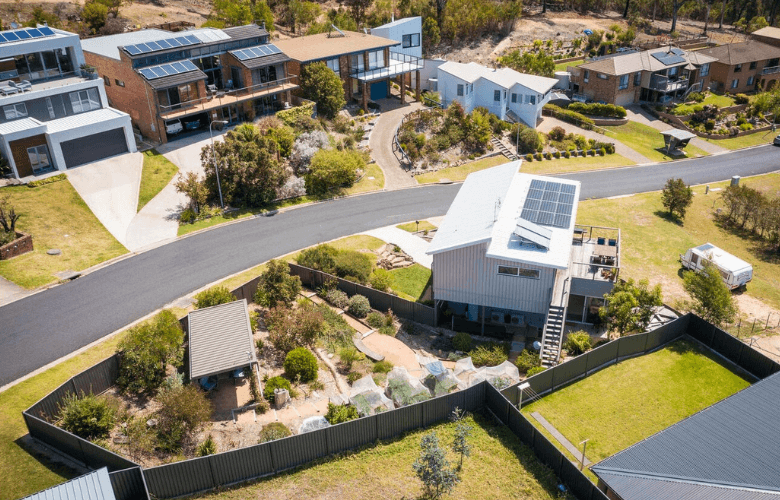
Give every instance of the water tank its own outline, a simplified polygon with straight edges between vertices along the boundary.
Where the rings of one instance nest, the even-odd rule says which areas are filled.
[[[569,90],[570,84],[571,72],[559,71],[555,73],[555,79],[559,81],[555,86],[556,90],[557,89]]]
[[[430,78],[428,81],[428,86],[430,91],[434,92],[438,92],[438,79],[436,78]]]

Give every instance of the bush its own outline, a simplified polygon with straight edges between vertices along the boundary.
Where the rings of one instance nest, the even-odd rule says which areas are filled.
[[[392,276],[389,271],[379,268],[373,271],[369,278],[369,282],[372,287],[377,290],[383,291],[387,291],[390,287],[393,281]]]
[[[325,244],[321,244],[314,247],[303,250],[296,259],[297,263],[302,266],[332,274],[334,273],[335,267],[335,260],[338,253],[338,250],[331,246]]]
[[[344,92],[340,78],[322,62],[317,62],[303,67],[300,77],[300,86],[304,97],[317,103],[317,109],[319,113],[328,118],[333,118],[346,103],[344,96]]]
[[[518,146],[521,152],[526,153],[532,153],[538,150],[538,148],[543,144],[539,134],[535,129],[529,128],[525,128],[520,133],[518,139]]]
[[[743,131],[753,130],[753,125],[749,123],[744,123],[738,126]]]
[[[217,447],[211,435],[209,435],[206,440],[199,445],[197,451],[197,456],[201,457],[215,454],[217,451]]]
[[[374,329],[378,329],[385,325],[385,316],[381,313],[376,311],[372,311],[366,316],[365,322]]]
[[[283,306],[278,306],[271,309],[266,316],[266,322],[269,332],[269,341],[275,348],[287,353],[298,347],[313,345],[318,335],[322,333],[325,326],[323,314],[320,309],[309,303],[305,303],[294,309]]]
[[[705,99],[705,97],[703,93],[697,92],[693,92],[689,94],[688,99],[695,102],[700,103]]]
[[[164,310],[149,321],[130,329],[127,335],[119,344],[117,349],[120,354],[119,373],[116,383],[124,391],[130,393],[150,392],[156,390],[162,383],[165,378],[167,364],[177,366],[182,362],[184,334],[179,322],[171,311]]]
[[[237,297],[230,292],[227,287],[221,286],[217,286],[199,293],[195,297],[195,308],[200,309],[213,306],[231,302],[237,300]]]
[[[348,295],[344,292],[336,288],[332,288],[326,292],[325,299],[334,306],[340,309],[346,309],[349,303],[349,299]]]
[[[74,394],[65,395],[62,406],[58,404],[59,412],[60,427],[78,436],[87,439],[107,437],[114,425],[116,413],[116,408],[104,397],[100,397],[93,394],[86,394],[82,393],[80,398]]]
[[[27,183],[27,187],[33,188],[60,181],[67,179],[66,174],[58,174],[53,176],[43,179],[31,181]]]
[[[740,93],[741,94],[737,94],[734,96],[735,102],[735,104],[740,105],[749,103],[749,98],[746,94]]]
[[[179,218],[181,224],[187,224],[195,222],[197,218],[197,214],[191,209],[187,208],[180,213]]]
[[[572,154],[568,151],[564,151],[563,156],[565,157],[563,158],[569,159],[571,155]]]
[[[273,422],[263,426],[263,427],[259,435],[259,443],[262,443],[276,440],[291,436],[292,432],[282,422]]]
[[[305,175],[306,189],[307,193],[313,195],[321,195],[338,188],[352,186],[357,178],[357,171],[366,167],[366,159],[363,153],[355,150],[320,150],[312,157],[309,168],[309,172]]]
[[[590,336],[585,331],[577,331],[569,334],[563,346],[571,356],[575,356],[579,355],[591,349],[592,348]]]
[[[373,269],[373,263],[371,258],[368,254],[353,250],[342,250],[336,256],[334,266],[335,274],[341,278],[357,280],[360,283],[366,283]]]
[[[529,153],[530,154],[526,154],[525,159],[528,163],[529,162],[533,161],[533,155]]]
[[[301,289],[301,282],[299,276],[291,276],[289,272],[289,268],[286,262],[279,260],[271,260],[268,264],[266,270],[259,276],[258,288],[254,298],[255,302],[266,307],[272,307],[278,304],[291,305]]]
[[[381,360],[383,361],[376,362],[373,367],[372,372],[375,373],[380,373],[385,374],[391,371],[393,367],[392,363],[386,360]]]
[[[495,366],[500,364],[507,360],[508,357],[503,346],[499,344],[494,344],[489,346],[481,345],[469,352],[469,354],[475,367],[488,366]]]
[[[546,367],[540,366],[534,366],[527,371],[526,376],[527,377],[531,377],[537,374],[546,370]]]
[[[471,335],[465,332],[457,332],[452,341],[453,346],[455,350],[463,352],[468,352],[472,349],[473,341]]]
[[[567,108],[567,111],[579,113],[586,115],[619,118],[624,118],[626,115],[626,110],[621,106],[610,104],[590,103],[588,104],[576,102],[571,102]]]
[[[710,131],[712,131],[715,127],[715,120],[710,119],[706,121],[704,125],[705,126],[705,130]]]
[[[601,148],[600,150],[599,148],[599,155],[601,156],[605,156],[606,154],[606,150],[605,148]]]
[[[351,385],[356,381],[362,378],[361,374],[357,372],[350,372],[347,376],[347,380],[350,385]]]
[[[276,376],[269,379],[265,384],[263,391],[263,395],[265,399],[272,403],[275,403],[274,389],[287,389],[292,397],[292,391],[290,383],[288,380],[280,376]]]
[[[548,135],[551,140],[557,141],[561,141],[565,138],[566,132],[562,127],[556,126],[551,129]]]
[[[364,318],[371,311],[371,307],[368,299],[364,296],[358,294],[353,296],[349,300],[348,308],[347,309],[349,313],[359,318]]]
[[[334,425],[359,418],[359,415],[356,407],[352,405],[336,405],[332,403],[328,403],[328,410],[324,418],[332,425]]]
[[[541,365],[541,362],[539,354],[533,351],[525,349],[519,354],[517,359],[515,363],[521,373],[527,373],[531,368],[536,367]]]
[[[158,399],[161,407],[157,414],[158,419],[157,432],[160,446],[164,451],[173,452],[180,450],[183,443],[192,437],[204,423],[208,421],[212,412],[212,405],[203,392],[194,385],[187,385],[176,389],[162,392]]]
[[[302,346],[289,352],[285,358],[284,365],[285,374],[292,380],[296,380],[300,376],[300,382],[307,382],[318,379],[318,363],[316,358],[312,352]]]
[[[338,354],[341,362],[343,366],[346,371],[351,371],[354,362],[360,359],[360,355],[357,350],[353,347],[347,347],[339,350]]]
[[[557,106],[550,104],[544,105],[544,109],[549,111],[552,115],[554,117],[559,119],[579,126],[587,130],[592,130],[595,124],[591,119],[580,113],[566,109],[563,109]]]
[[[553,154],[553,155],[556,159],[560,159],[561,155],[562,154],[558,151],[555,151]]]

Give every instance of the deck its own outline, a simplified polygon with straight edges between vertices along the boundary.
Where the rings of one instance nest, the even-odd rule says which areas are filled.
[[[185,103],[181,104],[177,109],[166,110],[161,105],[160,110],[160,115],[163,119],[168,120],[182,117],[196,113],[205,112],[231,105],[296,89],[300,86],[290,82],[285,82],[274,86],[270,86],[258,89],[249,89],[228,93],[219,93],[212,97],[199,99],[197,102]]]
[[[620,229],[610,228],[583,226],[577,226],[582,230],[579,234],[575,233],[570,259],[570,277],[609,282],[613,282],[617,280],[619,274],[621,257],[620,252],[621,248]]]

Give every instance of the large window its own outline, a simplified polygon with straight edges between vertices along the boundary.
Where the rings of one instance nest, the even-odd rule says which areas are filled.
[[[709,63],[708,63],[701,65],[700,72],[700,76],[703,77],[708,75],[710,66]]]
[[[101,106],[98,92],[96,88],[91,88],[86,90],[70,93],[69,95],[74,114],[86,112],[100,108]]]
[[[747,81],[747,85],[750,86],[751,86],[754,84],[755,80],[755,76],[750,76]]]
[[[733,89],[738,87],[739,85],[739,79],[734,79],[731,83],[731,88]]]
[[[634,76],[634,86],[640,86],[641,84],[641,72],[637,72]]]
[[[540,274],[538,270],[528,269],[516,267],[508,266],[504,266],[498,265],[498,274],[500,275],[518,277],[533,279],[539,279]]]
[[[51,166],[48,154],[48,150],[46,145],[42,145],[26,149],[30,161],[33,172],[37,174],[47,169]]]
[[[28,115],[25,103],[18,103],[11,105],[3,106],[3,109],[6,120],[11,120],[21,118],[28,116]]]
[[[384,57],[384,50],[379,50],[368,53],[369,65],[369,69],[381,68],[385,66]]]
[[[536,104],[536,95],[525,95],[525,104],[529,104],[534,105]]]
[[[497,102],[501,100],[501,91],[499,90],[494,90],[494,101],[496,101]]]
[[[584,70],[583,73],[583,80],[586,84],[589,80],[589,70]]]
[[[402,48],[416,47],[420,46],[420,34],[408,34],[402,36]]]
[[[742,64],[736,64],[734,67],[734,72],[741,72],[742,68]]]
[[[519,101],[517,100],[518,94],[516,93],[512,93],[511,96],[511,101],[512,103],[516,103]],[[522,101],[522,98],[521,99]]]
[[[629,84],[629,75],[627,74],[625,75],[621,75],[619,81],[619,90],[623,89],[627,89]]]
[[[365,67],[363,53],[359,54],[354,54],[350,56],[350,66],[351,71],[364,71]]]
[[[333,71],[338,75],[340,74],[340,70],[339,59],[338,57],[327,60],[326,63],[327,67]]]
[[[457,84],[457,96],[463,96],[464,94],[464,85],[462,84]]]

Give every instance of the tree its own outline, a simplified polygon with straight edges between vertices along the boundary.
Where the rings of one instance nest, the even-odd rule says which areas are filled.
[[[195,308],[200,309],[204,308],[236,301],[237,297],[230,292],[226,286],[217,286],[203,291],[195,295]]]
[[[220,28],[245,25],[254,22],[265,23],[266,28],[269,32],[273,32],[273,23],[274,21],[272,12],[265,0],[214,0],[213,9],[208,22],[204,24],[204,27]]]
[[[86,4],[82,10],[81,17],[90,29],[91,34],[97,34],[101,28],[105,25],[108,17],[108,7],[96,1],[93,1]]]
[[[693,202],[693,190],[687,186],[681,178],[676,179],[670,178],[663,189],[662,194],[662,205],[669,211],[670,215],[679,217],[680,221],[684,219],[688,208]]]
[[[315,21],[321,12],[320,6],[316,3],[309,1],[291,0],[287,6],[286,15],[286,19],[287,23],[290,27],[292,32],[296,33],[299,25],[308,25]]]
[[[427,495],[434,500],[440,499],[442,495],[451,491],[460,480],[457,476],[456,472],[450,465],[445,456],[445,452],[440,446],[436,432],[432,432],[423,437],[421,441],[421,453],[418,459],[414,463],[412,467],[416,474],[423,484]]]
[[[641,280],[636,284],[632,278],[627,281],[616,284],[612,291],[604,296],[607,304],[599,310],[600,318],[607,323],[611,330],[617,331],[621,337],[629,333],[634,333],[644,331],[652,316],[652,309],[662,305],[661,287],[657,285],[650,290],[648,280]]]
[[[347,5],[351,8],[352,16],[358,24],[358,25],[362,24],[365,19],[366,12],[368,8],[372,5],[372,0],[347,0]]]
[[[552,56],[543,50],[536,52],[529,51],[522,53],[516,49],[503,56],[499,57],[499,62],[508,67],[522,73],[529,73],[543,76],[552,77],[555,71],[555,62]]]
[[[45,11],[42,6],[37,6],[33,8],[30,21],[24,24],[28,27],[34,27],[39,24],[46,24],[51,27],[60,27],[60,18],[54,13]]]
[[[184,442],[192,438],[202,425],[208,421],[212,412],[212,405],[203,392],[194,384],[185,385],[163,392],[158,398],[161,407],[157,414],[157,430],[160,446],[163,450],[171,452],[179,450]]]
[[[732,321],[736,315],[737,309],[730,291],[723,281],[718,268],[708,261],[700,272],[686,271],[683,276],[685,291],[694,299],[694,311],[704,319],[718,326]]]
[[[338,188],[351,186],[357,178],[357,170],[365,168],[366,160],[363,154],[357,150],[320,150],[312,157],[309,170],[305,177],[307,194],[321,195]]]
[[[286,262],[274,259],[269,262],[266,269],[259,277],[258,288],[254,298],[256,302],[266,307],[273,307],[281,304],[289,307],[294,301],[301,289],[301,282],[299,277],[290,275],[289,268]]]
[[[470,456],[471,447],[467,441],[471,434],[472,427],[464,422],[460,421],[456,424],[455,437],[452,446],[452,450],[457,454],[459,454],[459,462],[457,470],[461,471],[464,456]]]
[[[209,194],[208,190],[204,182],[195,171],[189,171],[185,173],[180,172],[174,185],[177,191],[187,196],[189,202],[187,207],[196,214],[200,213],[201,208],[205,205]]]
[[[12,234],[10,235],[15,235],[15,229],[16,223],[21,216],[21,214],[17,214],[13,205],[10,204],[10,195],[7,195],[0,199],[0,225],[3,231]]]
[[[286,353],[303,346],[311,346],[323,329],[324,318],[321,312],[315,306],[299,307],[294,309],[283,306],[276,306],[269,311],[266,317],[266,322],[269,332],[269,342],[277,349]]]
[[[336,405],[329,402],[328,405],[328,410],[324,418],[332,425],[334,425],[359,418],[358,409],[352,405]]]
[[[431,17],[427,17],[423,23],[422,32],[422,36],[423,38],[422,43],[425,53],[427,54],[431,47],[438,45],[441,41],[441,37],[439,27],[435,19]]]
[[[346,103],[341,79],[321,61],[303,66],[301,71],[300,80],[301,91],[304,97],[317,103],[317,112],[327,118],[334,118],[338,112]]]

